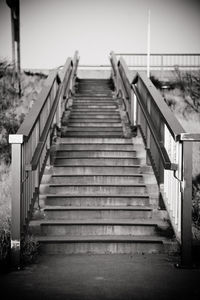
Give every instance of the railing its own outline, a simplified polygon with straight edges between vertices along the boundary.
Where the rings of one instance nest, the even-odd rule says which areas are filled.
[[[161,71],[174,69],[178,67],[181,69],[190,70],[196,70],[200,69],[200,53],[195,53],[191,54],[185,53],[181,54],[173,53],[164,54],[164,53],[159,54],[155,53],[151,53],[150,56],[150,69],[153,70],[161,70]],[[130,69],[137,70],[145,70],[147,67],[147,54],[143,53],[115,53],[117,59],[121,58],[119,57],[123,57],[123,58]]]
[[[13,259],[13,263],[20,267],[20,252],[22,235],[26,228],[32,212],[33,206],[39,195],[39,188],[44,169],[46,164],[50,164],[50,149],[53,139],[56,135],[57,129],[60,127],[61,117],[64,110],[65,99],[73,92],[74,80],[75,80],[78,61],[78,54],[76,51],[73,60],[69,57],[64,66],[60,71],[54,70],[49,74],[44,87],[35,103],[16,134],[9,136],[9,141],[12,145],[12,195],[11,236],[11,252]]]
[[[181,126],[157,90],[149,79],[143,73],[137,73],[132,82],[129,77],[129,70],[123,58],[117,61],[115,54],[112,51],[110,57],[112,68],[112,76],[118,96],[122,97],[124,101],[129,119],[131,124],[140,130],[147,152],[147,163],[151,163],[160,189],[160,194],[162,197],[166,208],[169,214],[170,220],[177,238],[181,246],[181,264],[184,266],[191,266],[192,254],[191,256],[192,242],[192,149],[192,142],[196,141],[200,141],[200,134],[187,134]]]

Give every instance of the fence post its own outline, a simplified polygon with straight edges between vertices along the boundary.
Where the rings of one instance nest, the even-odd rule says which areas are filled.
[[[181,227],[181,267],[191,267],[192,265],[192,143],[189,141],[183,141],[183,175],[182,196],[182,200],[181,198],[182,206],[182,210],[181,214],[182,218]]]
[[[16,135],[9,135],[9,141],[12,145],[12,160],[11,164],[12,178],[12,182],[11,193],[12,197],[11,204],[11,262],[14,267],[20,269],[21,243],[21,195],[22,167],[22,151],[23,135],[19,135],[15,134]]]

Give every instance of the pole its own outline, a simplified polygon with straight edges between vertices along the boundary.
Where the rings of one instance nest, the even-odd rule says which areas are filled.
[[[149,79],[150,75],[150,8],[148,11],[148,21],[147,36],[147,76]]]
[[[15,73],[17,73],[18,86],[18,90],[19,98],[21,95],[21,85],[20,76],[21,72],[20,53],[20,0],[6,0],[7,4],[10,8],[11,12],[11,20],[12,40],[12,59],[14,71],[14,80],[15,78]]]

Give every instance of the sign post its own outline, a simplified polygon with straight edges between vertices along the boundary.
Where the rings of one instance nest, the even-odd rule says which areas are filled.
[[[147,36],[147,76],[149,79],[150,75],[150,8],[148,11],[148,21]]]
[[[14,72],[17,73],[18,82],[18,86],[19,96],[21,96],[21,84],[20,80],[21,68],[20,49],[20,0],[6,0],[7,5],[10,7],[11,13],[11,20],[12,40],[12,59],[14,68]]]

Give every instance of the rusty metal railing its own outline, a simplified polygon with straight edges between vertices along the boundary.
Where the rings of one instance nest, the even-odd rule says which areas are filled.
[[[11,252],[13,260],[13,264],[20,267],[21,237],[27,226],[31,216],[33,207],[39,193],[39,188],[44,169],[46,164],[50,164],[50,148],[52,143],[52,139],[56,136],[56,130],[60,127],[61,117],[64,110],[65,99],[73,90],[77,67],[79,59],[76,51],[73,59],[68,58],[64,66],[60,71],[54,70],[49,74],[44,87],[35,103],[16,134],[9,136],[9,141],[12,145],[12,161],[11,165],[12,173],[12,201],[11,205],[12,209],[11,220]]]
[[[151,81],[142,73],[137,73],[133,80],[130,79],[129,70],[125,61],[122,57],[118,60],[115,54],[112,51],[110,57],[112,68],[112,76],[115,86],[117,94],[123,98],[129,119],[131,124],[140,130],[147,152],[147,164],[151,163],[154,171],[163,201],[167,210],[177,239],[181,246],[181,266],[188,267],[192,265],[192,142],[200,141],[200,134],[190,134],[186,133],[167,105],[164,100]]]

